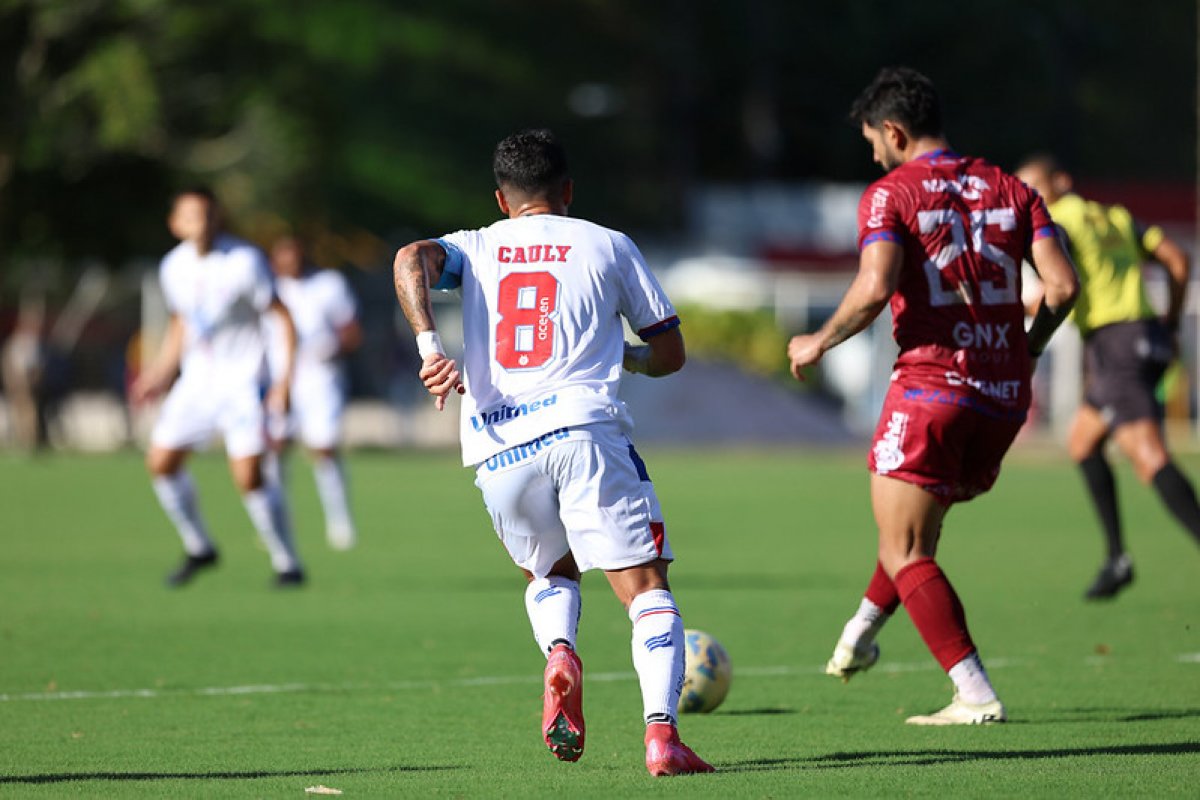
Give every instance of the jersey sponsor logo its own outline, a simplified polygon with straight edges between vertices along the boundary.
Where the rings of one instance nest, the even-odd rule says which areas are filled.
[[[498,246],[496,260],[501,263],[531,263],[564,262],[573,245],[536,244],[527,246]]]
[[[876,473],[883,475],[896,469],[901,466],[904,460],[903,445],[909,418],[908,414],[897,411],[893,411],[883,434],[873,447]]]
[[[972,323],[961,321],[955,324],[952,332],[955,343],[961,348],[982,349],[986,348],[997,349],[1008,349],[1009,345],[1007,337],[1012,323]]]
[[[946,382],[952,386],[967,386],[990,398],[1009,401],[1016,400],[1019,394],[1022,382],[1018,380],[987,381],[965,376],[953,371],[949,371],[945,373]]]
[[[557,395],[555,394],[529,403],[522,403],[516,406],[501,405],[498,409],[471,416],[470,421],[475,431],[481,432],[486,428],[511,419],[531,414],[557,403]]]
[[[981,198],[983,192],[991,188],[987,181],[979,176],[968,175],[958,179],[924,179],[920,182],[926,192],[938,194],[939,193],[958,195],[967,200],[977,200]]]
[[[886,209],[888,200],[890,193],[888,189],[880,187],[872,194],[868,218],[866,223],[868,228],[877,228],[882,227],[884,223],[883,214]]]
[[[537,437],[530,441],[513,447],[496,454],[486,460],[485,465],[489,472],[494,472],[504,467],[512,466],[530,458],[552,445],[570,436],[570,428],[564,426]]]
[[[998,408],[972,395],[943,389],[925,388],[911,388],[904,391],[902,399],[917,402],[944,405],[967,409],[997,420],[1023,422],[1026,417],[1026,411],[1019,409],[1006,409]]]

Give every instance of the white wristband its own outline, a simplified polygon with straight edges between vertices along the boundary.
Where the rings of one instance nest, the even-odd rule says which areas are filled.
[[[433,354],[445,355],[439,334],[435,331],[424,331],[417,334],[416,341],[419,354],[423,360]]]

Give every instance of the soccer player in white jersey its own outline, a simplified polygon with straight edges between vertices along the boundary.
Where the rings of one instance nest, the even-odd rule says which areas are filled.
[[[136,404],[169,390],[153,432],[146,461],[159,502],[179,533],[186,553],[183,563],[167,577],[168,586],[184,586],[201,570],[214,566],[219,556],[200,513],[194,485],[185,467],[188,454],[220,432],[223,436],[230,469],[250,517],[270,556],[276,587],[297,586],[304,582],[304,572],[295,550],[280,487],[264,480],[262,461],[267,448],[264,405],[265,355],[263,316],[270,311],[279,315],[287,342],[283,373],[267,394],[267,405],[282,412],[287,409],[291,368],[295,347],[295,328],[284,305],[276,298],[264,255],[255,247],[221,231],[219,209],[209,189],[197,188],[183,191],[175,197],[167,226],[180,243],[163,258],[159,276],[171,315],[162,348],[152,365],[141,374],[131,388],[131,398]]]
[[[347,392],[344,357],[362,344],[362,330],[357,317],[357,303],[345,278],[335,270],[311,268],[302,243],[290,235],[275,242],[270,251],[270,264],[275,276],[276,292],[294,320],[297,337],[290,415],[273,421],[271,435],[280,451],[295,436],[310,452],[315,481],[325,517],[327,542],[335,549],[346,550],[354,546],[357,536],[349,505],[345,470],[338,451]],[[273,331],[268,355],[273,374],[279,374],[282,337]],[[282,453],[272,453],[267,464],[282,484]]]
[[[461,434],[464,465],[476,467],[476,480],[501,541],[527,578],[526,606],[538,647],[547,657],[542,732],[549,749],[561,760],[576,761],[583,752],[582,665],[574,650],[580,607],[580,571],[602,569],[633,622],[632,651],[643,697],[647,767],[654,776],[713,771],[678,738],[675,715],[685,669],[683,624],[666,577],[671,552],[655,492],[644,465],[627,437],[632,421],[617,393],[622,369],[657,377],[678,371],[686,357],[674,309],[631,240],[623,234],[566,215],[573,191],[563,148],[549,130],[514,133],[499,143],[493,157],[497,202],[505,218],[489,227],[411,243],[396,253],[395,288],[424,360],[419,375],[441,410],[450,392],[462,393]],[[462,288],[464,311],[464,371],[442,351],[429,298],[429,289]],[[647,344],[625,344],[622,316]]]

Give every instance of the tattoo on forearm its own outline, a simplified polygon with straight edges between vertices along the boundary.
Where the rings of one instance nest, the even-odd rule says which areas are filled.
[[[394,283],[397,296],[404,314],[414,332],[434,329],[432,309],[425,271],[420,261],[420,253],[397,261],[394,271]]]

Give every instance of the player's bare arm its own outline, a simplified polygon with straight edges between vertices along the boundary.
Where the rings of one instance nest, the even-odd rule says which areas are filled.
[[[184,333],[184,322],[178,314],[171,314],[162,344],[153,363],[141,373],[131,386],[130,393],[133,402],[140,403],[157,396],[169,388],[179,371],[183,351]]]
[[[434,396],[437,410],[444,409],[446,398],[452,390],[461,394],[465,391],[455,361],[441,352],[440,340],[436,337],[436,325],[430,297],[430,288],[440,280],[445,263],[446,252],[438,243],[428,240],[422,240],[405,246],[397,252],[394,262],[394,284],[398,300],[405,316],[418,340],[423,362],[419,375],[426,388]]]
[[[1151,255],[1165,268],[1169,276],[1169,295],[1168,306],[1164,321],[1170,330],[1174,332],[1178,329],[1184,307],[1187,287],[1190,279],[1191,265],[1188,255],[1178,244],[1165,235]]]
[[[269,390],[266,401],[268,411],[282,415],[288,412],[290,405],[290,389],[293,376],[298,337],[293,317],[278,296],[274,296],[268,309],[279,321],[283,334],[284,347],[282,351],[283,358],[278,375]]]
[[[1079,292],[1079,284],[1075,268],[1061,242],[1055,237],[1046,237],[1034,241],[1030,250],[1032,263],[1041,278],[1043,293],[1028,334],[1029,351],[1032,355],[1039,356],[1053,333],[1066,318],[1074,304]]]
[[[684,341],[681,331],[676,327],[651,337],[646,344],[638,345],[626,343],[623,364],[624,369],[630,372],[642,374],[652,377],[662,377],[676,372],[683,367],[686,357]]]
[[[818,362],[824,353],[866,328],[881,312],[895,291],[903,263],[903,249],[899,244],[887,241],[878,241],[870,244],[862,251],[859,270],[837,309],[828,321],[815,333],[795,336],[789,341],[788,352],[793,376],[798,380],[803,380],[802,369]]]

